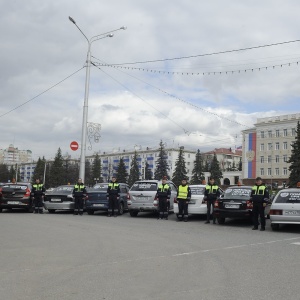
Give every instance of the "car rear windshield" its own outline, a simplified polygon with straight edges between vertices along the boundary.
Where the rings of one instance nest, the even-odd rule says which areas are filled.
[[[106,185],[104,184],[98,184],[93,187],[93,188],[98,191],[105,191],[106,192],[108,187],[107,183]]]
[[[134,183],[130,190],[133,191],[157,191],[157,183],[153,182],[155,183],[144,182],[140,182],[138,183]]]
[[[229,188],[225,190],[223,199],[233,199],[248,198],[249,200],[251,193],[252,189],[250,187],[249,189],[243,188]]]
[[[191,194],[194,195],[204,195],[205,188],[203,187],[190,187],[191,191]]]
[[[15,189],[26,190],[27,186],[28,185],[19,185],[15,184],[12,184],[8,185],[4,185],[3,188],[11,188]]]
[[[58,192],[72,192],[74,188],[73,186],[60,186],[58,187],[53,191]]]
[[[289,203],[296,202],[300,203],[300,192],[281,192],[276,198],[275,202],[278,203]]]

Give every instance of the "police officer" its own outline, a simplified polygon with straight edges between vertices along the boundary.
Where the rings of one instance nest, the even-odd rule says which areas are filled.
[[[38,213],[42,214],[43,212],[43,200],[45,193],[45,189],[43,184],[41,183],[40,182],[39,178],[36,178],[35,184],[32,185],[31,196],[33,200],[34,206],[34,213]]]
[[[84,200],[86,196],[86,192],[87,193],[85,185],[83,183],[81,178],[79,178],[77,184],[75,184],[72,194],[75,199],[74,208],[74,215],[83,215],[83,212]]]
[[[158,186],[156,197],[159,201],[159,209],[158,220],[159,218],[161,219],[166,218],[164,219],[168,220],[168,205],[170,200],[171,192],[170,186],[167,183],[167,178],[165,175],[162,179],[162,183]]]
[[[113,176],[111,181],[108,186],[107,191],[107,198],[109,202],[108,214],[108,218],[112,216],[117,217],[118,211],[118,202],[120,195],[120,187],[119,183],[116,182],[116,178],[117,177]]]
[[[220,190],[217,184],[215,184],[215,179],[212,177],[209,178],[209,183],[206,185],[204,194],[204,198],[205,202],[207,205],[207,219],[205,223],[210,223],[210,214],[212,213],[213,216],[213,224],[216,224],[214,212],[214,204],[216,200],[220,195]],[[212,212],[211,211],[211,206],[212,208]]]
[[[262,183],[262,178],[257,176],[256,180],[256,184],[252,187],[251,198],[253,205],[253,211],[252,209],[254,228],[253,226],[252,230],[257,230],[259,224],[258,220],[258,216],[260,216],[260,220],[261,226],[260,232],[265,230],[265,208],[267,204],[269,201],[269,193],[266,186]]]
[[[186,179],[182,179],[182,183],[178,188],[177,194],[178,208],[179,208],[178,221],[180,221],[184,220],[184,222],[187,222],[188,220],[188,202],[190,201],[191,197],[191,190],[189,186],[187,185],[187,181]]]

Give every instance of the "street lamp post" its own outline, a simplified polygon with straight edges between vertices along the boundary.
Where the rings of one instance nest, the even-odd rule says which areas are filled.
[[[79,176],[84,182],[85,178],[85,170],[86,148],[87,125],[88,109],[89,86],[90,77],[91,57],[91,46],[93,42],[101,39],[109,37],[113,37],[112,31],[113,32],[120,30],[125,30],[126,28],[124,26],[114,30],[101,34],[94,36],[89,39],[87,37],[83,32],[78,26],[73,18],[69,16],[69,20],[75,25],[85,38],[86,39],[88,43],[88,47],[86,65],[86,72],[85,91],[83,111],[82,133],[81,140],[81,148],[80,165]]]

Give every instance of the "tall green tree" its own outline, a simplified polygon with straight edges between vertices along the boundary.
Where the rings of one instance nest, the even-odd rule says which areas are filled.
[[[95,156],[92,167],[92,176],[94,179],[95,181],[95,177],[98,183],[102,183],[103,181],[103,179],[101,175],[102,171],[101,160],[98,154],[98,152]]]
[[[183,178],[187,178],[186,177],[187,174],[185,161],[183,147],[180,147],[177,160],[175,162],[175,169],[174,171],[172,180],[176,186],[178,186],[180,185]]]
[[[211,167],[210,162],[206,159],[204,166],[204,172],[209,172]]]
[[[297,186],[297,182],[299,182],[300,180],[300,123],[298,120],[297,126],[295,140],[291,145],[292,146],[291,155],[288,161],[288,163],[290,163],[289,169],[290,173],[289,178],[289,186]]]
[[[128,181],[128,185],[131,186],[138,180],[139,180],[139,173],[138,156],[136,150],[133,157],[133,158],[131,162],[131,166]]]
[[[194,163],[194,169],[193,167],[192,173],[191,184],[201,184],[205,178],[204,173],[203,159],[201,153],[199,149],[198,148],[196,155]]]
[[[58,150],[55,156],[54,161],[51,166],[50,170],[50,174],[49,181],[51,187],[56,187],[63,184],[67,184],[65,177],[64,162],[61,152],[61,150],[59,147]]]
[[[33,183],[35,182],[36,178],[39,178],[42,183],[44,179],[44,176],[45,167],[46,161],[44,156],[41,160],[40,156],[37,161],[36,166],[35,168],[32,176],[31,181]]]
[[[210,172],[212,177],[216,179],[215,180],[216,184],[220,185],[220,180],[223,176],[223,174],[220,167],[219,161],[217,159],[216,153],[214,153],[213,159],[211,163],[211,165]]]
[[[149,162],[146,162],[145,167],[145,179],[147,180],[151,180],[152,178],[152,172],[148,163]]]
[[[85,179],[84,184],[87,186],[93,186],[95,183],[94,178],[92,172],[92,168],[90,162],[91,161],[86,160],[85,165]]]
[[[123,157],[122,159],[121,157],[117,168],[116,175],[117,181],[120,183],[127,183],[128,174],[126,170],[126,166],[125,165]]]
[[[0,182],[7,182],[9,179],[9,170],[7,165],[5,164],[0,164]]]
[[[159,146],[159,153],[158,158],[156,162],[156,166],[154,174],[154,179],[158,180],[162,179],[163,176],[167,176],[169,178],[168,172],[170,168],[169,169],[168,161],[168,157],[163,144],[162,140],[161,139]]]

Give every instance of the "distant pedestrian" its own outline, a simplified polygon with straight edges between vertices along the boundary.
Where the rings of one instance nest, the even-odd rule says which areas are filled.
[[[170,187],[167,183],[167,178],[165,175],[162,179],[162,183],[158,186],[156,197],[157,198],[158,198],[159,203],[159,207],[158,220],[159,218],[161,219],[165,218],[165,220],[168,220],[168,210],[171,193],[171,191]]]
[[[43,201],[45,193],[45,188],[43,184],[41,183],[39,178],[36,178],[35,184],[32,185],[31,196],[33,200],[34,209],[34,213],[38,213],[42,214],[43,212]]]
[[[215,183],[215,179],[212,177],[210,177],[209,181],[210,182],[206,185],[204,195],[204,199],[207,205],[207,219],[205,223],[210,223],[210,216],[212,213],[213,217],[213,224],[216,224],[214,212],[214,205],[216,200],[220,195],[220,190],[218,185],[216,184]]]
[[[256,180],[256,184],[252,187],[251,198],[253,206],[253,211],[252,209],[253,217],[253,222],[254,226],[251,230],[257,230],[259,224],[258,217],[260,217],[260,221],[261,227],[260,231],[264,231],[265,229],[265,208],[267,204],[269,201],[269,193],[267,187],[263,184],[262,179],[261,177],[257,177]]]
[[[107,198],[109,202],[108,213],[108,217],[115,216],[113,217],[117,217],[118,213],[118,202],[120,195],[120,186],[118,182],[117,183],[117,178],[114,176],[113,176],[110,183],[109,184],[107,190]]]
[[[81,178],[79,178],[77,184],[75,184],[74,188],[72,193],[75,200],[74,207],[74,215],[83,215],[83,213],[84,201],[87,193],[85,185],[83,183]]]
[[[182,181],[181,185],[179,185],[177,193],[177,199],[179,211],[178,216],[178,221],[180,221],[184,220],[184,222],[187,222],[188,220],[188,204],[191,198],[191,190],[189,186],[187,185],[187,181],[186,179],[182,179]]]

